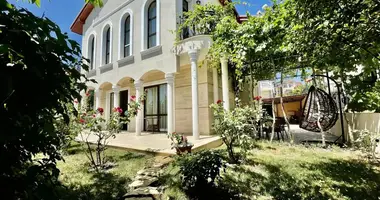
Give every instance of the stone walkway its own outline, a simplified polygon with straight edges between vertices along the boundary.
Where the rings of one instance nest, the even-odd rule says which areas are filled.
[[[156,157],[153,166],[138,171],[136,176],[131,184],[129,184],[130,192],[123,197],[124,200],[161,200],[162,196],[165,186],[161,186],[159,182],[159,177],[164,173],[163,168],[171,162],[173,158],[167,157]]]

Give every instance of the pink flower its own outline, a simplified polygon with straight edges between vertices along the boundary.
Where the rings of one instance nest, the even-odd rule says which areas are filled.
[[[117,107],[113,109],[114,112],[118,112],[118,113],[122,114],[123,110],[119,107]]]
[[[219,104],[222,103],[222,100],[219,100],[215,103]]]
[[[79,121],[81,124],[85,123],[85,120],[81,118]]]
[[[74,103],[77,104],[79,103],[78,100],[74,100]]]
[[[90,94],[89,92],[86,92],[86,95],[87,97],[91,95]]]
[[[96,116],[96,114],[93,114],[94,119]]]
[[[98,110],[97,111],[102,115],[104,111],[104,109],[100,107],[96,109]]]
[[[255,96],[257,97],[254,97],[254,100],[258,101],[263,97],[259,96]]]
[[[136,98],[135,94],[134,96],[133,94],[130,98],[132,98],[130,99],[134,101]]]

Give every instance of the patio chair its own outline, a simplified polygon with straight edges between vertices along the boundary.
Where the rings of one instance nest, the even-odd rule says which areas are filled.
[[[154,117],[150,117],[152,118],[146,118],[147,126],[146,130],[148,131],[152,131],[153,135],[155,131],[157,132],[161,131],[159,129],[158,119]]]

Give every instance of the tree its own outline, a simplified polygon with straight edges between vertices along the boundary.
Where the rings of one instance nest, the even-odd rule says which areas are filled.
[[[55,125],[56,120],[60,118],[64,119],[65,123],[69,123],[68,105],[72,105],[75,99],[81,99],[80,91],[86,88],[85,82],[87,79],[76,70],[77,66],[88,69],[81,58],[81,50],[79,44],[68,38],[67,34],[63,34],[58,26],[47,18],[40,18],[23,9],[18,9],[4,1],[0,1],[0,23],[2,24],[0,34],[1,41],[0,46],[0,79],[1,85],[0,100],[1,104],[0,111],[1,130],[0,141],[0,172],[0,189],[3,199],[51,199],[54,195],[54,187],[58,182],[59,171],[56,167],[56,162],[62,159],[59,149],[62,142],[62,134]],[[38,154],[43,155],[43,159],[37,159]]]
[[[186,26],[196,26],[203,27],[213,23],[215,28],[210,32],[213,42],[207,56],[211,66],[218,67],[220,57],[228,56],[234,73],[233,77],[239,83],[237,89],[242,90],[242,84],[246,78],[260,80],[278,72],[287,73],[295,69],[300,69],[305,73],[306,69],[312,68],[317,72],[331,71],[335,79],[339,80],[348,91],[349,95],[359,100],[350,102],[348,108],[362,105],[372,109],[372,104],[377,102],[378,90],[375,86],[379,75],[380,47],[380,22],[380,16],[379,12],[380,2],[371,0],[358,0],[332,1],[328,2],[321,0],[283,0],[285,1],[274,2],[272,6],[264,8],[264,13],[254,16],[247,14],[247,20],[239,25],[233,12],[233,4],[228,4],[224,7],[208,5],[195,7],[195,9],[186,14],[189,18],[180,29]],[[352,77],[349,73],[357,73],[357,66],[363,67],[360,76],[367,85],[361,85],[356,81],[358,74]],[[205,20],[193,20],[198,16],[202,16],[206,13],[210,13],[210,9],[217,17],[217,21],[210,17]],[[368,93],[359,92],[358,88],[365,88]],[[363,103],[359,102],[374,102],[372,103]]]

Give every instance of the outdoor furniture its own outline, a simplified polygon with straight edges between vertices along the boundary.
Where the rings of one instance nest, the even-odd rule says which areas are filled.
[[[318,117],[319,121],[321,127],[324,132],[332,128],[335,124],[338,118],[338,111],[337,106],[333,98],[324,91],[324,90],[311,86],[309,90],[305,105],[304,107],[303,114],[301,117],[300,128],[310,131],[315,132],[321,132],[320,127],[318,127]]]
[[[155,116],[148,116],[143,120],[146,120],[146,131],[152,131],[153,135],[155,131],[157,132],[161,131],[159,129],[158,118]]]
[[[284,118],[282,117],[276,117],[275,124],[275,126],[274,131],[276,135],[277,133],[277,139],[280,140],[280,135],[283,141],[284,140],[285,130],[285,126],[286,122]]]

